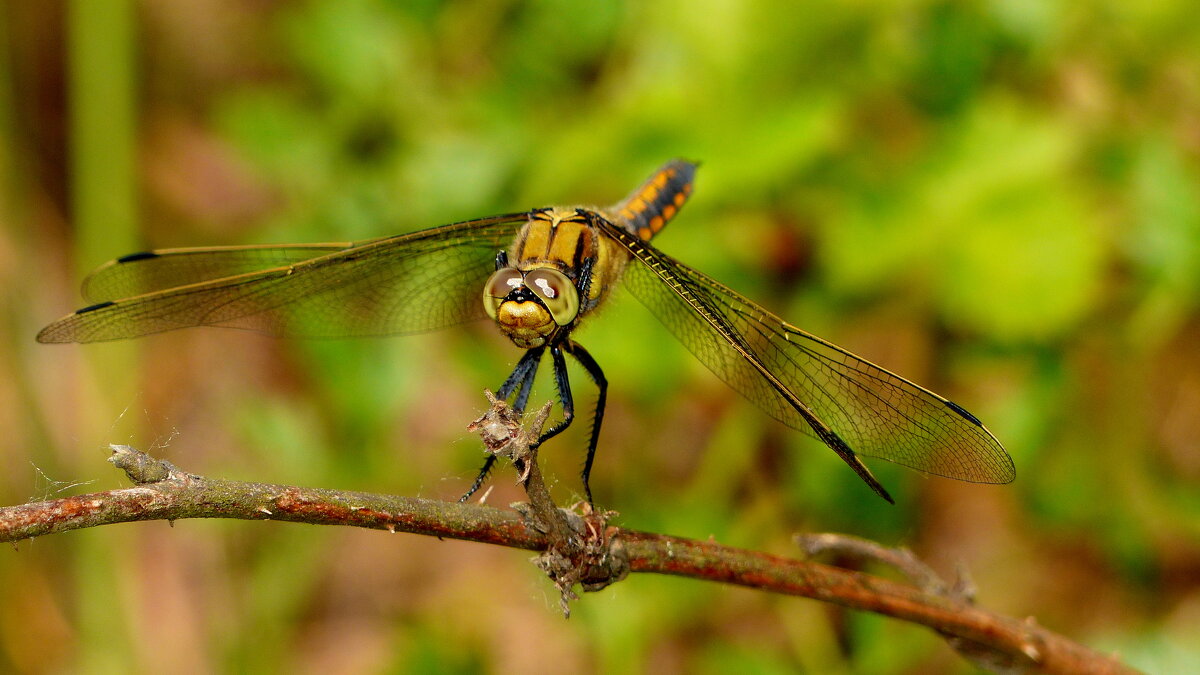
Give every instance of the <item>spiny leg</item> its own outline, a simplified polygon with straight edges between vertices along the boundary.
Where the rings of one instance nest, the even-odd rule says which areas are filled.
[[[556,344],[550,348],[553,364],[555,385],[558,392],[564,415],[563,419],[542,434],[537,441],[537,447],[567,429],[574,420],[574,407],[562,344]]]
[[[493,466],[496,460],[496,455],[488,454],[483,465],[480,470],[476,478],[466,493],[459,498],[459,503],[465,503],[482,485]]]
[[[544,348],[540,347],[526,351],[510,375],[501,386],[496,397],[506,401],[515,388],[518,394],[512,408],[518,413],[523,413],[528,400]],[[470,488],[458,501],[464,504],[482,485],[493,467],[497,456],[489,454]]]
[[[599,298],[588,300],[590,293],[590,288],[593,278],[594,270],[597,258],[593,257],[589,257],[584,260],[581,266],[579,278],[577,285],[579,298],[583,299],[585,307],[582,309],[589,309],[595,306],[598,302]]]
[[[519,388],[518,394],[513,406],[518,413],[523,413],[527,403],[540,361],[545,347],[536,347],[526,351],[510,375],[501,386],[497,393],[497,398],[507,400],[514,390]]]
[[[590,354],[580,345],[572,341],[567,344],[567,351],[580,363],[597,386],[598,394],[595,413],[584,466],[582,473],[582,482],[588,503],[593,501],[590,489],[589,479],[596,451],[605,408],[608,383],[599,365]]]

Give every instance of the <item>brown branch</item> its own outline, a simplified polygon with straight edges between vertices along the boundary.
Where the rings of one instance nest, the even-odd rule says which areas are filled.
[[[981,666],[999,672],[1094,673],[1133,673],[1137,671],[1108,656],[1094,652],[1036,624],[1032,618],[1021,621],[973,606],[968,600],[952,597],[871,575],[812,562],[733,548],[714,543],[623,530],[620,534],[632,572],[654,572],[727,583],[825,601],[853,609],[868,611],[927,626],[948,638],[953,646]]]
[[[127,446],[114,445],[111,460],[137,485],[133,487],[0,508],[0,543],[101,525],[148,520],[172,521],[190,518],[224,518],[351,526],[497,544],[530,550],[545,550],[547,537],[525,524],[517,513],[492,507],[368,493],[216,479],[186,473],[165,460],[158,460]]]
[[[1021,621],[983,610],[923,579],[924,588],[817,563],[688,539],[619,528],[605,523],[609,514],[584,509],[581,515],[559,510],[570,529],[566,535],[542,521],[545,503],[522,511],[531,515],[480,505],[344,491],[212,479],[190,474],[126,446],[114,446],[111,460],[133,480],[135,487],[0,508],[0,543],[119,522],[197,518],[229,518],[362,527],[481,542],[543,552],[539,562],[563,592],[565,601],[574,597],[571,588],[577,581],[586,590],[596,590],[623,577],[629,571],[677,575],[816,599],[928,626],[948,638],[951,644],[984,667],[1008,672],[1089,673],[1136,673],[1113,658],[1093,652],[1028,620]],[[543,488],[534,453],[527,454],[526,480],[534,494]]]

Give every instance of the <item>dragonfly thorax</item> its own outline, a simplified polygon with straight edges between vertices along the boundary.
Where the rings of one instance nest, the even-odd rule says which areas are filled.
[[[573,283],[567,276],[554,267],[539,266],[524,270],[514,267],[506,267],[496,271],[484,287],[483,300],[485,309],[505,334],[519,347],[529,349],[546,345],[560,329],[572,323],[578,315],[580,306],[578,292]]]

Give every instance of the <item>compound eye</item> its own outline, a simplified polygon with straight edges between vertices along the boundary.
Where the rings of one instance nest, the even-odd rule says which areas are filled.
[[[579,302],[578,293],[573,283],[562,273],[556,270],[547,268],[540,268],[530,271],[525,275],[524,282],[544,303],[551,314],[556,324],[563,326],[574,320],[579,312]]]
[[[521,286],[524,282],[522,273],[514,267],[508,267],[496,271],[489,279],[485,285],[483,293],[483,300],[485,311],[494,321],[497,317],[498,308],[512,290]]]

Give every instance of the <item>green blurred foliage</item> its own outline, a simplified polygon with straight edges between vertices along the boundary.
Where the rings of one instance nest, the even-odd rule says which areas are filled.
[[[487,325],[394,340],[290,342],[201,330],[121,345],[52,348],[30,344],[37,328],[75,305],[75,271],[141,247],[361,239],[534,206],[613,203],[669,157],[702,160],[695,198],[655,243],[800,325],[961,402],[987,422],[1017,460],[1018,482],[1006,487],[962,485],[873,464],[899,505],[882,504],[823,445],[778,426],[711,376],[632,298],[619,297],[578,334],[613,383],[592,489],[625,525],[794,555],[791,531],[843,531],[912,547],[946,573],[965,563],[986,606],[1040,622],[1155,673],[1200,668],[1200,497],[1200,7],[1191,2],[811,2],[704,0],[654,2],[352,1],[140,3],[99,0],[107,20],[90,23],[84,1],[10,4],[0,11],[1,330],[0,504],[119,485],[100,460],[107,442],[151,446],[189,470],[214,476],[456,498],[482,458],[463,426],[483,407],[479,389],[498,386],[519,354]],[[675,579],[635,578],[583,599],[563,623],[551,587],[517,553],[466,544],[268,524],[224,522],[134,525],[58,536],[0,556],[0,672],[310,671],[369,672],[973,672],[928,632],[877,617]],[[543,457],[563,501],[577,497],[584,424],[549,445]],[[494,504],[519,499],[507,469],[494,474]],[[595,394],[576,368],[576,400],[585,409]],[[552,396],[543,377],[534,400]]]

